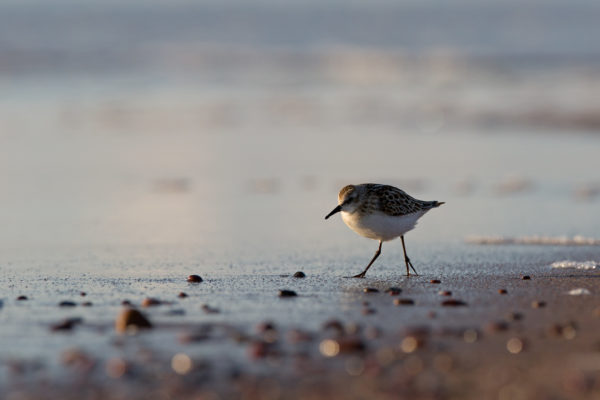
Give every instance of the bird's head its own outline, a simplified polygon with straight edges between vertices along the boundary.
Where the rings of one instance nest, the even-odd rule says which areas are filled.
[[[341,189],[338,195],[338,205],[324,218],[326,219],[335,214],[341,211],[344,211],[352,213],[358,208],[359,204],[359,200],[361,193],[360,187],[353,185],[347,185]]]

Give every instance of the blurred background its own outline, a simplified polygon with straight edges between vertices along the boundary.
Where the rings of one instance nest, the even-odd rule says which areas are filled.
[[[194,254],[211,254],[225,266],[232,260],[258,260],[268,254],[314,256],[350,251],[368,257],[376,245],[350,232],[339,220],[322,220],[336,204],[338,190],[348,183],[377,182],[395,184],[418,198],[448,202],[424,218],[408,243],[462,242],[468,236],[598,236],[600,135],[600,2],[578,0],[478,1],[473,0],[275,1],[41,0],[0,1],[0,245],[1,251],[49,254],[56,249],[155,246],[194,248]]]

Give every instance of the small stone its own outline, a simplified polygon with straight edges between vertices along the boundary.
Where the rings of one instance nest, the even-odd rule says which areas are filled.
[[[376,313],[376,309],[368,307],[364,308],[363,307],[362,314],[365,315],[371,315]]]
[[[198,283],[203,282],[203,279],[198,275],[189,275],[187,279],[187,282],[194,283]]]
[[[534,301],[531,303],[531,307],[534,308],[542,308],[546,306],[546,302],[544,301]]]
[[[256,326],[255,330],[259,333],[264,333],[269,331],[273,331],[277,330],[275,324],[271,321],[263,321]]]
[[[512,312],[508,314],[507,313],[506,319],[509,321],[518,321],[523,319],[523,314],[522,314],[518,312]]]
[[[216,314],[220,312],[219,309],[212,307],[211,306],[207,304],[203,304],[201,307],[203,311],[207,314]]]
[[[399,299],[394,299],[394,300],[393,304],[398,306],[399,305],[414,305],[414,300],[406,298],[397,298]]]
[[[89,301],[87,301],[80,304],[84,307],[89,307],[93,306],[93,303]]]
[[[453,299],[449,299],[442,302],[442,306],[465,306],[468,305],[464,302],[460,300]]]
[[[509,325],[506,322],[502,321],[495,321],[493,322],[487,323],[484,330],[490,333],[495,333],[505,331],[509,329]]]
[[[132,306],[132,304],[130,300],[123,300],[121,303],[122,306]]]
[[[337,340],[339,347],[339,353],[349,353],[363,351],[366,347],[364,343],[360,338],[356,337],[345,337]]]
[[[506,294],[508,293],[506,289],[499,289],[498,292],[500,294]]]
[[[301,271],[298,271],[294,273],[293,277],[296,278],[302,278],[306,277],[305,273]]]
[[[71,330],[73,329],[75,325],[82,323],[83,320],[80,318],[68,318],[66,319],[53,325],[49,328],[53,331],[62,331]]]
[[[71,301],[63,301],[59,303],[59,307],[75,307],[77,304],[75,302]]]
[[[297,293],[295,291],[289,290],[280,290],[279,293],[279,297],[293,297],[297,296]]]
[[[17,297],[16,300],[19,301],[23,301],[28,300],[28,297],[24,295],[21,295]]]
[[[434,279],[430,280],[430,283],[433,284],[440,284],[441,282],[441,281],[437,279]]]
[[[531,277],[528,275],[524,275],[520,278],[523,280],[531,280]]]
[[[386,288],[385,293],[387,293],[391,295],[391,296],[395,296],[400,294],[402,290],[401,288],[395,287],[391,287],[387,289]]]
[[[117,318],[115,322],[115,327],[116,331],[122,333],[126,332],[130,328],[141,329],[145,329],[152,328],[152,325],[146,317],[139,311],[135,309],[131,308],[127,308],[120,313]]]
[[[81,293],[80,291],[80,296],[84,297],[88,294],[86,292],[82,291]]]
[[[367,287],[362,290],[366,293],[378,293],[379,291],[378,289],[374,288]]]
[[[451,296],[452,294],[452,292],[450,291],[439,291],[438,294],[442,296]]]
[[[162,303],[159,299],[148,297],[141,302],[142,307],[148,307],[161,305]]]
[[[178,295],[179,298],[185,298],[189,296],[184,292],[180,292]]]
[[[331,329],[336,331],[341,334],[344,332],[344,328],[343,324],[339,321],[334,319],[326,321],[323,325],[323,330],[327,330]]]

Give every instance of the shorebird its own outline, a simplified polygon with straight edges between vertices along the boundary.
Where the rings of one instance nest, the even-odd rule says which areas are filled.
[[[382,243],[400,237],[402,242],[407,275],[410,276],[409,267],[418,275],[407,254],[403,235],[414,228],[418,219],[431,209],[438,207],[445,202],[419,200],[412,197],[402,190],[389,185],[368,183],[356,185],[348,185],[342,188],[338,195],[338,205],[324,218],[326,219],[341,211],[342,218],[346,225],[355,232],[362,236],[379,241],[379,246],[372,259],[362,272],[352,277],[357,278],[364,278],[368,270],[381,253]]]

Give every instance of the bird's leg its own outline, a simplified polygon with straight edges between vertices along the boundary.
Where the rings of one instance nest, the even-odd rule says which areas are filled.
[[[408,256],[406,251],[404,238],[405,237],[401,236],[401,240],[402,242],[404,255],[407,273],[407,276],[410,276],[410,272],[409,267],[414,271],[415,275],[418,275],[417,271],[416,271],[411,262]]]
[[[366,273],[371,266],[381,253],[382,243],[382,241],[379,241],[379,246],[373,257],[365,269],[365,270],[358,274],[352,277],[355,278],[364,278],[366,274]]]

